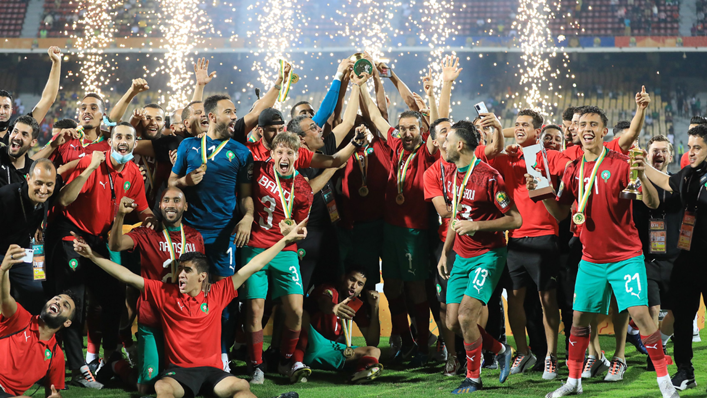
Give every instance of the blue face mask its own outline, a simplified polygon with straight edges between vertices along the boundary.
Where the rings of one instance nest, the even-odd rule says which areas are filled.
[[[113,149],[111,149],[111,156],[117,163],[122,164],[120,165],[125,164],[130,161],[134,158],[132,151],[130,153],[123,155],[117,152]]]

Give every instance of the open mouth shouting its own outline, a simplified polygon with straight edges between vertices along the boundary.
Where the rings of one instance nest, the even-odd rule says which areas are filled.
[[[122,155],[126,155],[130,153],[129,146],[126,144],[119,144],[116,150],[116,151]]]
[[[180,292],[184,292],[186,288],[187,283],[186,279],[182,278],[179,278],[178,285]]]
[[[291,164],[289,160],[287,159],[282,159],[278,162],[277,169],[278,173],[282,175],[287,174],[289,173]]]
[[[654,156],[652,160],[652,166],[656,169],[660,171],[665,163],[665,159],[663,157],[659,156]]]
[[[207,130],[208,130],[209,124],[208,119],[205,115],[200,117],[200,125],[202,129]]]
[[[54,315],[58,315],[60,311],[60,307],[57,303],[53,303],[48,307],[48,311],[49,313]]]
[[[13,139],[10,143],[10,152],[13,153],[17,153],[22,147],[23,142],[22,141],[17,139]]]

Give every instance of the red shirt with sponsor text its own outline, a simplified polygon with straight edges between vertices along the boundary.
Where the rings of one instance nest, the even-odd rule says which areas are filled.
[[[510,210],[512,202],[504,181],[499,172],[483,161],[478,161],[467,183],[455,219],[465,221],[485,221],[499,219]],[[472,236],[466,235],[456,236],[453,249],[457,254],[465,258],[470,258],[481,255],[493,249],[506,246],[506,240],[503,231],[493,232],[484,231],[476,233]],[[453,196],[453,189],[454,179],[456,179],[457,189],[460,189],[467,170],[461,171],[455,169],[447,172],[447,195],[451,203]]]
[[[283,238],[279,228],[279,223],[286,218],[274,175],[274,162],[255,161],[253,166],[252,193],[255,208],[254,221],[248,246],[255,248],[269,248]],[[292,210],[292,218],[297,224],[308,217],[313,199],[312,188],[303,176],[296,172],[295,177],[279,177],[283,193],[287,202],[289,203],[292,184],[295,184],[294,194],[295,200]],[[296,251],[298,244],[294,243],[282,249],[288,251]]]
[[[341,320],[334,314],[326,314],[321,311],[319,305],[319,300],[323,297],[335,304],[339,304],[344,298],[340,299],[339,293],[335,286],[331,284],[322,284],[314,289],[312,293],[307,298],[305,304],[305,308],[310,315],[310,323],[315,330],[331,341],[335,341],[344,336],[343,328]],[[370,324],[368,306],[364,304],[357,310],[353,319],[359,327],[368,327]]]
[[[559,231],[558,224],[555,218],[548,213],[542,201],[535,202],[530,198],[525,182],[525,174],[527,174],[526,162],[522,152],[522,147],[518,147],[518,156],[510,156],[506,154],[501,154],[489,160],[484,155],[481,159],[496,169],[502,171],[503,177],[512,200],[516,205],[524,221],[520,228],[509,231],[509,237],[513,238],[534,237],[553,235],[558,235]],[[565,170],[565,166],[571,160],[560,152],[553,150],[546,150],[550,175],[556,178],[561,177]],[[541,154],[534,161],[540,168],[544,169]]]
[[[142,226],[132,230],[127,234],[133,241],[133,250],[138,249],[140,253],[141,277],[148,279],[168,282],[167,277],[171,275],[171,266],[163,267],[164,262],[170,258],[170,254],[166,240],[162,231],[158,231]],[[181,234],[179,229],[169,232],[175,254],[178,258],[182,253],[195,252],[205,253],[203,238],[199,232],[193,228],[183,224],[186,244],[182,249]],[[155,307],[147,301],[144,292],[140,295],[137,306],[138,310],[138,319],[141,324],[151,327],[159,327],[160,323]]]
[[[125,195],[134,200],[137,205],[136,214],[148,209],[142,176],[137,165],[132,162],[128,162],[124,165],[123,170],[119,172],[114,169],[110,156],[110,152],[106,152],[106,160],[89,176],[76,200],[70,205],[62,209],[61,213],[80,229],[89,234],[96,236],[105,235],[111,229],[117,206]],[[67,179],[67,184],[74,180],[90,165],[92,156],[88,155],[81,159]],[[112,200],[111,187],[109,173],[112,178],[115,195],[115,200]]]
[[[154,305],[159,315],[162,329],[164,334],[165,354],[168,362],[179,367],[190,368],[206,366],[221,369],[223,365],[221,359],[221,315],[223,310],[238,294],[233,284],[232,278],[228,277],[211,285],[207,296],[202,290],[195,298],[179,292],[178,285],[144,278],[144,294],[147,300]]]
[[[629,157],[613,151],[609,151],[598,169],[594,184],[584,211],[586,222],[578,228],[578,235],[583,247],[583,260],[596,263],[606,263],[622,261],[642,254],[642,245],[632,217],[632,201],[619,198],[620,193],[627,185],[629,181],[630,166],[628,162]],[[557,197],[559,203],[569,205],[578,199],[580,159],[574,161],[568,166],[563,178]],[[583,182],[586,186],[596,162],[585,162]]]
[[[387,181],[385,203],[385,222],[400,227],[414,229],[429,229],[428,211],[429,206],[424,197],[424,173],[436,160],[434,155],[429,153],[424,137],[421,141],[421,145],[414,154],[403,149],[402,140],[394,136],[396,129],[391,127],[387,133],[387,144],[393,150],[392,163]],[[401,206],[395,200],[398,194],[397,179],[398,167],[404,167],[405,162],[411,156],[416,156],[411,161],[407,169],[403,188],[404,202]],[[398,162],[401,153],[403,153],[402,162]]]
[[[42,378],[47,377],[45,384],[48,388],[53,384],[57,390],[65,389],[65,360],[63,352],[57,343],[54,335],[47,341],[40,340],[39,331],[38,316],[33,316],[18,303],[16,313],[9,317],[0,316],[0,384],[6,393],[13,395],[20,396]]]
[[[254,161],[271,161],[271,150],[265,147],[262,138],[255,142],[246,141],[245,144],[252,153]],[[298,153],[298,158],[294,165],[296,169],[303,169],[311,167],[311,163],[314,153],[304,146],[301,146]]]

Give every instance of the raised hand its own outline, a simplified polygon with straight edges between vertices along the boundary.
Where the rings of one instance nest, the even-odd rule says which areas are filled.
[[[123,197],[118,207],[118,214],[123,216],[130,213],[136,208],[137,208],[137,203],[132,199],[128,197]]]
[[[366,73],[362,73],[361,77],[356,76],[356,75],[352,70],[350,73],[350,80],[355,84],[361,86],[365,84],[370,77],[370,74]]]
[[[342,75],[346,75],[349,70],[353,67],[354,63],[353,61],[348,58],[346,58],[341,60],[337,68],[337,73],[341,73]]]
[[[443,62],[442,76],[444,82],[452,82],[456,80],[463,69],[458,67],[459,65],[459,57],[455,58],[451,56],[447,56]]]
[[[422,78],[423,87],[424,91],[428,97],[428,98],[433,96],[434,90],[434,82],[432,76],[431,68],[428,68],[428,74]]]
[[[15,265],[18,264],[24,263],[23,257],[25,253],[23,248],[16,244],[11,244],[8,249],[1,263],[0,267],[3,271],[7,271]]]
[[[636,93],[635,100],[637,105],[642,109],[646,109],[650,103],[651,101],[650,96],[647,92],[646,94],[645,86],[642,86],[642,91],[638,93]]]
[[[134,79],[132,80],[131,91],[135,94],[136,94],[149,90],[149,86],[145,79],[139,78],[138,79]]]
[[[100,151],[93,151],[91,161],[88,168],[95,170],[105,161],[105,153]]]
[[[216,72],[214,71],[209,74],[208,70],[209,62],[206,58],[197,59],[197,64],[194,64],[194,71],[196,79],[198,85],[203,86],[207,85],[216,75]]]
[[[86,243],[84,239],[72,231],[71,234],[75,239],[73,242],[73,247],[76,252],[83,257],[90,259],[93,255],[91,247]]]
[[[50,46],[47,51],[52,63],[60,63],[62,59],[62,54],[60,48],[56,46]]]

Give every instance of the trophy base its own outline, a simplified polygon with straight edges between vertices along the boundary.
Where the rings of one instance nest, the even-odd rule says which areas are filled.
[[[539,201],[556,197],[556,193],[552,187],[548,186],[548,187],[538,189],[529,191],[529,195],[530,199],[537,203]]]
[[[620,199],[633,200],[642,200],[642,195],[639,191],[635,191],[631,190],[632,191],[625,191],[625,190],[620,193],[619,197]]]

